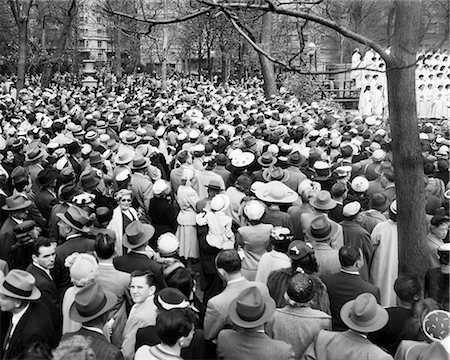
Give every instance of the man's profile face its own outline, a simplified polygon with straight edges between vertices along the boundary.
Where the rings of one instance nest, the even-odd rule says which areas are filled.
[[[2,294],[0,294],[0,310],[6,312],[14,312],[12,311],[16,309],[16,301],[18,301],[14,299]]]
[[[49,270],[53,268],[54,267],[56,254],[55,250],[55,246],[53,244],[50,246],[41,246],[39,249],[39,255],[33,255],[33,260],[35,260],[38,264],[44,268]]]

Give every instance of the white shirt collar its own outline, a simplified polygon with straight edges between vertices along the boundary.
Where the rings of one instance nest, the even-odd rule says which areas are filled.
[[[341,268],[341,272],[349,274],[358,275],[360,275],[359,271],[349,271]]]
[[[33,261],[33,265],[42,270],[52,279],[53,279],[49,270],[50,269],[47,269],[43,267],[36,262]]]
[[[104,335],[103,331],[101,329],[94,327],[83,325],[82,326],[82,327],[88,330],[96,332],[102,335]]]
[[[240,278],[239,276],[239,278],[228,281],[227,284],[231,284],[239,282],[245,279],[244,278],[242,275]]]
[[[10,335],[11,336],[14,332],[16,327],[20,320],[24,315],[30,306],[29,302],[21,311],[17,313],[12,315],[12,321],[11,319],[12,325]]]

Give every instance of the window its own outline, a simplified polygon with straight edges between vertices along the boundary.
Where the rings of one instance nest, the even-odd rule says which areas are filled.
[[[99,23],[101,19],[99,18],[101,17],[97,17],[96,19],[97,23]]]
[[[97,41],[97,47],[100,48],[102,47],[102,41]]]
[[[101,34],[102,32],[102,30],[101,29],[97,29],[97,34]]]

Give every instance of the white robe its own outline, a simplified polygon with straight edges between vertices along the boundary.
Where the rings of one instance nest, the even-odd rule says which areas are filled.
[[[376,224],[371,235],[371,242],[375,249],[375,250],[370,270],[370,282],[380,288],[381,301],[380,302],[383,307],[389,307],[396,306],[396,295],[394,289],[394,283],[398,276],[398,234],[396,221],[389,220]]]

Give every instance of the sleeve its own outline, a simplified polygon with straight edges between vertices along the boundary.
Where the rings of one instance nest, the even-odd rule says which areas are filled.
[[[121,348],[121,351],[125,360],[134,360],[135,349],[136,335],[139,325],[136,318],[132,316],[129,319],[124,331],[124,337]]]
[[[225,326],[226,315],[222,314],[213,302],[209,301],[207,306],[204,323],[204,336],[206,340],[215,340],[219,333]]]

